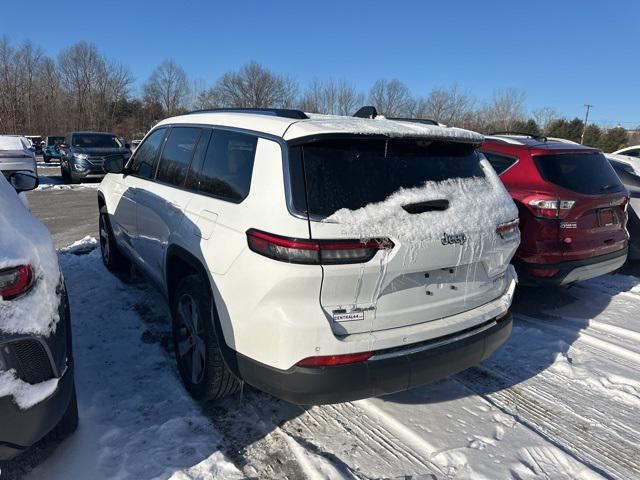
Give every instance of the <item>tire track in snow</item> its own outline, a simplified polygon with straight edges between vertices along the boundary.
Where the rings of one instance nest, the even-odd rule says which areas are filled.
[[[626,479],[640,475],[640,459],[637,445],[613,435],[600,425],[595,425],[569,410],[558,406],[556,397],[555,401],[546,400],[543,396],[529,388],[514,385],[499,374],[483,367],[473,367],[452,377],[475,393],[483,397],[505,412],[513,416],[521,423],[551,442],[559,448],[589,468],[607,478]]]
[[[345,467],[348,472],[356,478],[388,478],[400,475],[424,475],[443,474],[441,468],[424,454],[424,449],[407,444],[405,438],[386,428],[387,424],[377,421],[369,415],[370,411],[362,407],[359,402],[314,407],[306,411],[303,415],[280,426],[284,433],[294,438],[307,437],[304,441],[321,457],[331,457],[335,460],[340,453],[350,459],[350,465]],[[358,457],[363,465],[358,467]],[[326,450],[331,445],[333,452]],[[307,435],[302,434],[306,429]]]
[[[576,341],[609,353],[617,357],[620,357],[632,362],[637,366],[640,365],[640,353],[638,353],[613,343],[600,338],[586,331],[582,330],[577,332],[568,328],[558,325],[551,324],[548,322],[538,320],[521,314],[517,314],[516,318],[544,329],[551,330],[558,332],[563,332],[572,336],[577,335]]]

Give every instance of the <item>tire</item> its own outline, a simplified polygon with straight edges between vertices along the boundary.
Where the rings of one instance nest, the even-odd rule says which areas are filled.
[[[198,275],[189,275],[180,280],[172,297],[171,305],[174,348],[179,372],[184,386],[194,399],[202,401],[219,399],[229,395],[238,390],[240,383],[225,364],[213,323],[213,305],[211,295],[204,280]]]
[[[76,431],[79,422],[78,413],[77,399],[75,385],[74,385],[71,399],[67,408],[60,421],[48,435],[47,438],[48,441],[58,441],[62,440],[71,434]]]
[[[43,156],[43,159],[45,163],[50,163],[51,159],[51,157],[45,156]]]
[[[99,211],[99,230],[101,254],[104,265],[110,272],[120,272],[130,269],[130,261],[122,254],[117,245],[110,223],[109,215],[106,206],[102,206]]]

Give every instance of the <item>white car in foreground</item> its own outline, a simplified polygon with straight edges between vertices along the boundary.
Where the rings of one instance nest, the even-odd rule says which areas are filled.
[[[34,174],[19,172],[10,174],[7,179],[0,174],[0,461],[14,457],[46,436],[63,437],[76,429],[78,419],[73,370],[69,308],[64,283],[51,237],[46,228],[30,214],[15,193],[36,188],[38,181]]]
[[[105,265],[113,271],[132,262],[158,284],[170,302],[178,367],[186,388],[197,398],[218,398],[236,390],[240,380],[292,402],[307,404],[332,403],[401,391],[448,376],[486,359],[509,335],[512,325],[509,310],[516,281],[510,261],[519,244],[518,211],[493,169],[477,150],[484,137],[470,131],[418,122],[375,118],[375,110],[369,107],[370,118],[315,115],[293,110],[225,110],[197,112],[163,120],[149,132],[124,169],[121,160],[104,162],[108,174],[99,189],[101,248]]]
[[[37,170],[35,154],[35,148],[31,146],[29,141],[24,137],[8,135],[0,135],[0,171],[6,176],[14,172],[21,171],[31,172],[37,175]]]

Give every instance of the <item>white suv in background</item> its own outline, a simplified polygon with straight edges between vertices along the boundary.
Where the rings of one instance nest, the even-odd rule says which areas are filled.
[[[104,163],[108,174],[99,188],[100,234],[104,264],[113,271],[132,263],[156,283],[170,302],[178,367],[185,386],[196,399],[218,398],[234,391],[242,381],[287,400],[304,404],[332,403],[397,392],[439,379],[486,359],[511,332],[510,306],[516,280],[510,261],[518,245],[517,210],[493,170],[476,148],[484,138],[472,132],[415,121],[384,119],[368,106],[353,117],[316,115],[294,110],[258,109],[202,111],[167,119],[152,128],[125,167],[120,159]]]

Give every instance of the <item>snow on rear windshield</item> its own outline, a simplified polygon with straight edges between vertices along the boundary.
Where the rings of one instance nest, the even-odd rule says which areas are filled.
[[[326,217],[341,209],[357,210],[367,205],[381,202],[400,189],[409,189],[422,186],[427,182],[440,182],[455,179],[484,178],[484,172],[480,165],[481,158],[472,144],[435,141],[420,139],[328,139],[293,147],[290,151],[290,164],[292,184],[292,200],[296,210],[318,217]]]
[[[25,148],[22,142],[19,137],[0,136],[0,150],[22,150]]]

